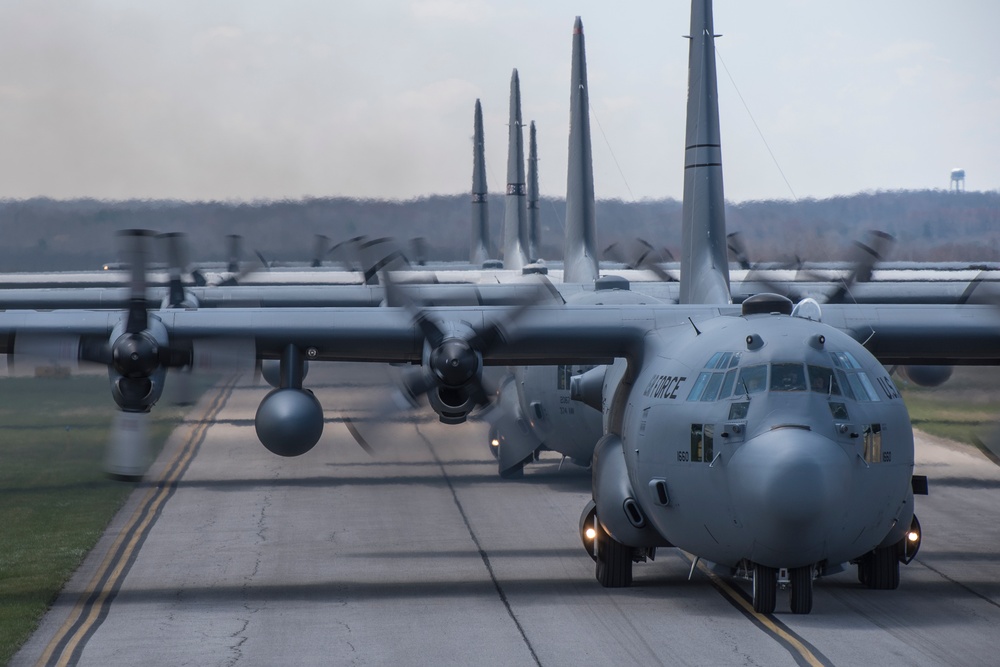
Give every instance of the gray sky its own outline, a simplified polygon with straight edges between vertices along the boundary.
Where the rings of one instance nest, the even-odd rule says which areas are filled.
[[[245,200],[318,196],[401,198],[470,190],[473,107],[477,96],[483,102],[490,192],[499,197],[504,185],[507,98],[511,68],[519,68],[524,118],[537,122],[542,194],[565,195],[571,34],[574,17],[581,14],[586,31],[597,196],[626,199],[680,197],[689,15],[688,0],[611,2],[456,0],[391,0],[362,2],[231,0],[227,1],[7,0],[0,5],[0,198],[53,197],[224,199]],[[822,3],[811,0],[716,0],[721,106],[727,199],[737,200],[792,197],[736,91],[737,87],[797,197],[824,197],[867,190],[946,188],[952,167],[966,168],[968,189],[993,190],[1000,187],[1000,3],[995,0],[844,0]]]

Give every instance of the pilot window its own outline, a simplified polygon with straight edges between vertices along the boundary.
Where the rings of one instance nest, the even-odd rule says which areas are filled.
[[[707,372],[701,372],[695,381],[687,398],[688,401],[699,401],[712,374]]]
[[[774,363],[771,368],[771,380],[770,389],[773,391],[806,391],[806,385],[804,369],[801,364],[787,363]]]
[[[723,399],[729,397],[732,393],[732,392],[736,377],[737,369],[730,369],[725,375],[721,390],[719,395],[719,399]]]
[[[718,373],[703,372],[700,373],[687,397],[687,401],[699,401],[708,402],[715,401],[718,397],[719,389],[723,382],[724,374],[720,372]]]
[[[849,373],[847,375],[848,382],[857,401],[865,402],[876,402],[880,400],[879,397],[867,376],[862,370],[857,372]]]
[[[758,365],[745,367],[740,370],[739,378],[736,385],[736,393],[742,392],[746,394],[758,393],[765,390],[767,383],[767,365]]]
[[[836,366],[845,369],[861,369],[861,366],[850,352],[842,351],[844,352],[831,352],[831,355]]]
[[[847,398],[854,399],[855,397],[849,383],[847,382],[846,375],[844,372],[838,369],[836,372],[836,376],[838,380],[840,385],[843,389],[844,394]]]
[[[732,403],[730,407],[729,418],[731,420],[741,420],[746,418],[749,406],[749,402]]]
[[[873,384],[854,356],[847,352],[831,352],[830,355],[836,367],[836,377],[846,397],[862,402],[877,402],[881,400]]]
[[[714,373],[709,380],[703,393],[700,401],[712,401],[716,400],[719,390],[719,388],[722,383],[724,376],[722,373]]]
[[[810,389],[815,392],[831,395],[840,396],[841,394],[839,384],[832,368],[820,366],[808,365],[807,368],[808,372]]]

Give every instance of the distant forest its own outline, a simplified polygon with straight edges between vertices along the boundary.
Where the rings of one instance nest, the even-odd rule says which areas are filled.
[[[188,236],[192,263],[227,260],[226,234],[242,234],[246,259],[257,249],[272,262],[303,262],[311,259],[315,234],[326,234],[333,243],[360,235],[426,239],[429,260],[466,260],[469,252],[471,202],[469,195],[448,195],[404,201],[359,200],[335,198],[250,202],[118,201],[29,199],[0,201],[0,225],[4,241],[0,247],[0,272],[93,269],[118,258],[115,231],[130,228],[185,232]],[[952,192],[931,190],[874,192],[834,198],[746,202],[726,205],[728,231],[741,232],[753,261],[780,260],[795,256],[809,260],[844,259],[852,240],[862,238],[866,230],[880,229],[896,237],[890,260],[1000,261],[1000,192]],[[598,241],[602,249],[613,242],[639,237],[676,253],[680,240],[681,202],[670,199],[632,202],[605,200],[597,202]],[[561,259],[565,200],[545,197],[539,204],[544,259]],[[491,242],[498,246],[502,235],[504,196],[489,195]]]

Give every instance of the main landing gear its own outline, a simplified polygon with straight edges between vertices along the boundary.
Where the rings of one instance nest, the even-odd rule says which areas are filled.
[[[879,590],[893,590],[899,587],[899,563],[909,564],[913,559],[919,550],[922,534],[920,523],[914,514],[909,529],[903,538],[896,543],[888,546],[877,548],[865,554],[856,560],[858,571],[858,578],[861,583],[870,589]]]
[[[611,588],[631,587],[632,580],[633,548],[619,542],[607,533],[597,521],[596,533],[596,578],[602,586]]]

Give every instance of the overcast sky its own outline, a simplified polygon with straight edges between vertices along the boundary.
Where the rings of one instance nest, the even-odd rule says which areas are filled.
[[[53,197],[224,199],[245,200],[333,196],[400,198],[470,191],[473,102],[483,100],[490,192],[499,197],[504,188],[507,98],[512,67],[520,72],[524,119],[537,121],[542,194],[565,196],[571,33],[574,17],[581,14],[586,31],[597,196],[627,200],[681,196],[689,5],[688,0],[611,2],[455,0],[285,1],[7,0],[0,5],[0,198]],[[951,168],[964,167],[969,190],[1000,189],[1000,3],[995,0],[839,0],[715,0],[722,123],[726,194],[729,200],[828,196],[868,190],[947,188]]]

